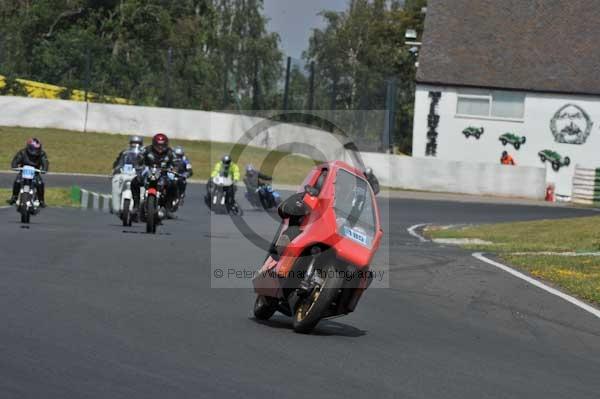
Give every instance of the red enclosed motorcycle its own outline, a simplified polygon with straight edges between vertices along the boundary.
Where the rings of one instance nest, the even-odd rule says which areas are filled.
[[[380,224],[379,209],[373,192],[363,172],[339,160],[321,165],[313,169],[305,181],[304,190],[295,195],[298,213],[280,215],[284,218],[268,256],[253,281],[254,288],[257,295],[253,313],[257,319],[268,320],[277,310],[293,318],[293,327],[296,332],[309,333],[321,319],[350,313],[354,310],[362,294],[372,281],[370,264],[380,244],[383,233]]]

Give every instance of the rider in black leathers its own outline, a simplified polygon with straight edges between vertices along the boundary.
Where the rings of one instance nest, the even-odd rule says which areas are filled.
[[[172,150],[169,146],[169,142],[168,137],[164,134],[160,133],[153,136],[152,145],[144,149],[143,154],[143,163],[145,167],[157,166],[164,170],[173,168],[174,164],[174,155]],[[141,187],[145,182],[145,175],[141,176],[138,176],[131,181],[131,186],[134,205],[134,213],[139,212],[140,198],[140,191]],[[174,182],[165,178],[164,183],[166,186],[168,199],[176,195],[177,188]]]
[[[259,188],[264,183],[272,181],[273,178],[271,176],[264,174],[255,168],[252,164],[246,165],[246,172],[243,180],[246,186],[248,191],[254,191]]]
[[[19,168],[25,166],[30,166],[44,171],[48,171],[49,165],[47,154],[43,151],[41,142],[36,138],[31,138],[26,142],[26,147],[18,152],[14,157],[11,163],[11,168]],[[45,188],[44,183],[39,173],[36,173],[34,182],[36,186],[38,199],[42,208],[46,207],[45,200]],[[11,198],[7,202],[12,205],[12,204],[16,203],[21,186],[21,174],[19,173],[13,185],[13,190]]]

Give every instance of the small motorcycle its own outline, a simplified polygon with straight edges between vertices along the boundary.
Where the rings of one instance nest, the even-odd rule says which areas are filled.
[[[245,196],[249,203],[256,209],[260,209],[269,210],[278,207],[281,202],[281,198],[280,193],[274,190],[270,184],[261,184],[258,188],[254,189],[246,184],[246,190]]]
[[[112,212],[118,215],[124,226],[131,226],[133,221],[132,219],[133,207],[133,198],[131,188],[131,181],[138,175],[139,163],[139,152],[132,151],[124,154],[121,166],[118,168],[118,172],[112,177]]]
[[[165,179],[174,180],[178,173],[169,170],[163,169],[158,166],[152,166],[147,171],[146,181],[142,201],[140,208],[142,221],[146,221],[146,233],[156,234],[157,225],[168,216],[176,199],[169,198],[165,183]]]
[[[254,288],[257,296],[254,307],[254,316],[260,320],[267,320],[277,311],[293,318],[293,329],[300,333],[309,333],[324,318],[347,314],[353,311],[362,295],[372,281],[371,262],[380,245],[383,234],[381,227],[379,212],[375,196],[363,172],[339,160],[316,167],[309,175],[305,189],[297,194],[302,200],[296,203],[303,210],[297,215],[285,215],[276,238],[264,263],[253,280]]]
[[[208,198],[207,205],[211,210],[217,214],[230,214],[236,216],[243,216],[243,211],[232,196],[233,196],[233,187],[234,183],[232,179],[227,176],[219,175],[212,178],[211,190]]]
[[[21,174],[21,186],[16,203],[16,210],[21,216],[21,223],[27,224],[30,223],[30,216],[35,215],[39,212],[40,203],[37,197],[37,190],[35,176],[36,178],[36,173],[43,174],[46,172],[30,166],[22,166],[24,167],[12,169]]]

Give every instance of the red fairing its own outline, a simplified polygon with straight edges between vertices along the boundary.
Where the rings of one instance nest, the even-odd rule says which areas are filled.
[[[338,258],[343,261],[362,269],[368,267],[379,247],[383,233],[381,229],[379,211],[373,190],[369,190],[369,194],[374,205],[375,218],[375,235],[370,247],[363,245],[344,236],[339,234],[334,207],[335,195],[335,181],[339,171],[344,170],[364,180],[364,175],[361,171],[341,161],[335,161],[316,167],[305,181],[306,184],[315,185],[322,171],[327,169],[327,177],[323,183],[319,196],[310,198],[311,212],[301,227],[302,232],[285,250],[282,258],[298,258],[305,249],[316,244],[323,244],[335,250]],[[279,275],[284,276],[288,274],[294,266],[294,262],[280,261],[276,268]]]
[[[150,195],[156,196],[157,192],[157,189],[155,188],[150,188],[147,190],[147,194]]]

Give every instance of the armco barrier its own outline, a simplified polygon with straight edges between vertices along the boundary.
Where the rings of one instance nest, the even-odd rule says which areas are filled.
[[[600,168],[593,169],[591,168],[585,168],[577,165],[574,172],[572,195],[572,202],[581,204],[594,205],[600,204]]]
[[[137,134],[148,135],[154,132],[166,132],[173,138],[231,143],[239,142],[248,130],[265,120],[260,118],[225,113],[107,104],[90,103],[86,113],[86,103],[62,100],[50,100],[0,96],[0,126],[47,127],[81,131],[87,126],[87,131],[102,132],[116,134]],[[416,190],[540,199],[544,198],[546,176],[544,168],[528,167],[514,167],[492,164],[444,161],[433,158],[416,158],[375,153],[361,153],[364,163],[372,168],[384,186]],[[299,125],[281,124],[271,126],[249,144],[254,146],[309,155],[316,160],[349,160],[349,156],[335,136],[323,131]]]
[[[79,199],[80,203],[82,209],[89,209],[105,213],[112,213],[111,204],[111,195],[97,193],[81,188],[74,186],[71,193],[72,199]]]

